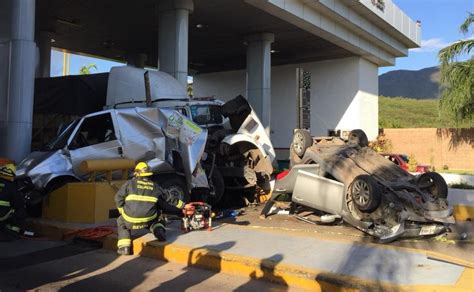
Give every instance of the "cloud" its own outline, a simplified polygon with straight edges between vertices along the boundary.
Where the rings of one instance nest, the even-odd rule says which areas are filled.
[[[427,40],[423,40],[422,39],[420,48],[418,48],[410,49],[411,52],[422,53],[437,52],[442,49],[456,42],[447,42],[440,38],[432,38]],[[462,40],[474,40],[474,34],[470,36]]]
[[[444,41],[440,38],[432,38],[430,39],[421,41],[421,47],[412,49],[410,50],[413,52],[423,53],[428,52],[436,52],[445,47],[449,46],[451,44],[449,43]]]

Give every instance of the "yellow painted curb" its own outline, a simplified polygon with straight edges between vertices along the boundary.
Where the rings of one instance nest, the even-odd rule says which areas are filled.
[[[457,221],[461,221],[474,220],[474,206],[460,205],[454,205],[454,216]]]
[[[426,285],[396,285],[385,282],[369,280],[364,280],[351,276],[347,276],[314,269],[310,269],[295,265],[278,263],[270,260],[264,260],[201,248],[194,248],[182,245],[162,243],[155,241],[148,241],[142,238],[133,240],[133,249],[135,255],[148,257],[206,269],[255,279],[268,281],[291,287],[314,291],[370,291],[374,290],[399,291],[474,291],[474,270],[467,267],[455,285],[434,286]],[[104,243],[104,248],[116,250],[116,237],[109,236]]]

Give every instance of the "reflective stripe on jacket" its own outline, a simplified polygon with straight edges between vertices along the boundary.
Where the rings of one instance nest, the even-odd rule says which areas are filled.
[[[125,220],[131,223],[144,223],[149,222],[157,218],[161,211],[158,205],[166,203],[181,209],[185,205],[182,201],[172,196],[167,192],[165,192],[155,183],[145,177],[135,177],[124,184],[119,190],[115,196],[116,205]]]
[[[0,206],[5,207],[11,207],[11,205],[9,201],[6,201],[0,200]]]
[[[13,214],[15,207],[18,207],[19,203],[19,198],[17,194],[17,187],[16,183],[0,178],[0,221],[3,221],[9,218]]]

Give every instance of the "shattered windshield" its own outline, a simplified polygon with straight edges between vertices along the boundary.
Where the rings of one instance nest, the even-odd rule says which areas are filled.
[[[190,108],[193,121],[199,125],[220,124],[223,122],[222,110],[221,106],[217,105],[191,105]]]
[[[46,148],[51,151],[58,150],[64,148],[66,145],[68,140],[76,126],[79,121],[79,119],[73,121],[58,135],[48,144]]]

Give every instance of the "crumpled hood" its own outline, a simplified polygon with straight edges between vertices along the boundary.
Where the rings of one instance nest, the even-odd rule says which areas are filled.
[[[39,164],[46,160],[53,155],[56,151],[37,151],[30,153],[27,157],[23,159],[17,167],[17,177],[21,177],[28,176],[27,174],[31,171],[30,170],[34,168]]]
[[[17,177],[20,178],[30,177],[34,185],[39,188],[44,188],[51,178],[60,174],[69,174],[74,176],[70,159],[64,154],[62,150],[55,150],[57,151],[39,152],[33,152],[20,162],[17,169]]]

